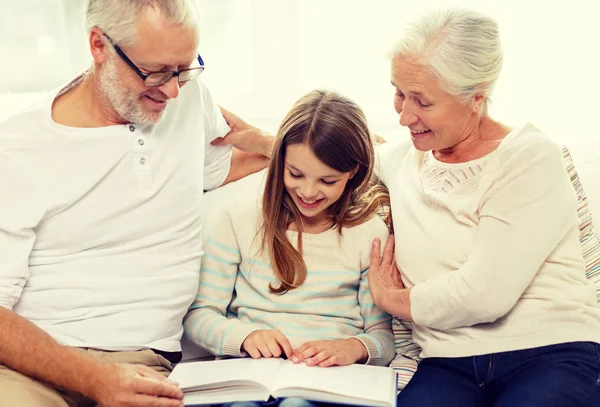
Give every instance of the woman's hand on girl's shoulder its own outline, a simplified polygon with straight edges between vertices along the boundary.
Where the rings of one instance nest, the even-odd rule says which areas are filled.
[[[368,281],[371,294],[377,306],[381,308],[386,291],[394,289],[405,289],[404,285],[400,277],[400,273],[396,265],[394,253],[395,244],[394,235],[390,235],[383,251],[383,257],[381,254],[381,242],[378,238],[373,241],[372,247]]]
[[[307,366],[318,366],[322,367],[350,365],[356,363],[365,363],[368,359],[368,353],[366,348],[361,341],[355,338],[350,338],[341,340],[322,340],[306,342],[300,348],[296,349],[291,359],[295,363],[300,363],[305,362]]]

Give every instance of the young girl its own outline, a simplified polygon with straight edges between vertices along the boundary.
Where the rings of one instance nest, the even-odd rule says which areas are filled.
[[[251,199],[240,200],[222,211],[222,216],[207,236],[197,296],[184,320],[185,334],[189,339],[219,356],[286,357],[294,362],[321,367],[359,363],[387,366],[395,355],[390,316],[375,306],[369,292],[367,278],[372,240],[387,241],[388,227],[376,213],[389,198],[384,189],[371,183],[374,151],[364,114],[355,103],[332,92],[313,91],[301,98],[286,116],[279,129],[261,204]],[[302,400],[286,399],[278,405],[315,405]]]

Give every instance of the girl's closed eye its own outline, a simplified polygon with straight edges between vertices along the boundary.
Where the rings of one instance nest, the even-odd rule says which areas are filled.
[[[292,178],[301,178],[302,176],[302,174],[296,174],[291,171],[288,170],[289,173]]]
[[[321,180],[322,183],[329,186],[336,184],[339,181],[337,180],[331,181]]]

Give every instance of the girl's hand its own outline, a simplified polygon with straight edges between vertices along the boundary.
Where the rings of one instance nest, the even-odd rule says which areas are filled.
[[[246,351],[252,358],[257,359],[262,358],[281,357],[283,352],[288,359],[292,357],[294,352],[288,338],[280,331],[276,329],[272,329],[270,330],[258,330],[254,331],[248,335],[242,344],[242,350]]]
[[[356,363],[365,363],[368,359],[368,353],[366,347],[358,339],[352,338],[341,340],[323,340],[306,342],[300,348],[296,349],[291,359],[296,364],[305,361],[307,366],[318,366],[322,367],[350,365]]]

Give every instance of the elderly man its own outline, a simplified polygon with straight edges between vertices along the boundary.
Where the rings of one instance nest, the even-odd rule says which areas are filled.
[[[93,63],[89,70],[37,104],[0,125],[0,311],[0,406],[181,406],[182,391],[165,377],[180,358],[181,321],[196,293],[201,256],[202,193],[265,167],[269,140],[253,132],[243,137],[245,123],[231,115],[232,138],[239,149],[214,141],[226,135],[230,129],[205,86],[197,78],[204,67],[198,50],[198,22],[193,0],[88,0],[86,20]],[[263,151],[263,155],[243,151]]]

